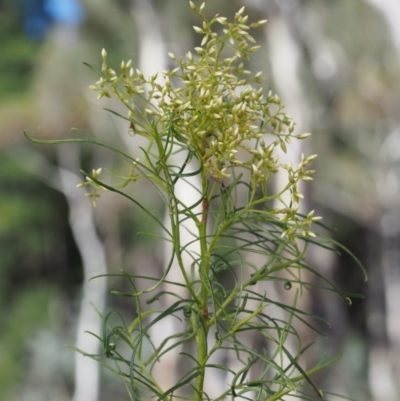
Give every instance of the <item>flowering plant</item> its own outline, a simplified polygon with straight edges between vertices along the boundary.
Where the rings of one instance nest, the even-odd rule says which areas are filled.
[[[137,317],[132,323],[111,327],[108,314],[104,319],[104,334],[100,339],[104,347],[104,356],[90,356],[96,359],[108,358],[117,364],[110,368],[131,386],[129,392],[131,400],[143,400],[156,396],[158,400],[188,399],[209,400],[206,372],[214,370],[221,371],[230,382],[222,392],[211,397],[216,401],[231,398],[276,401],[287,395],[309,400],[322,397],[322,392],[309,377],[338,359],[322,360],[309,370],[302,367],[301,358],[309,345],[304,346],[295,321],[303,323],[313,329],[309,319],[316,317],[298,308],[298,298],[316,284],[309,278],[311,273],[324,281],[326,290],[333,291],[348,302],[350,294],[340,291],[305,261],[305,253],[311,243],[329,248],[329,240],[313,228],[320,218],[314,216],[314,210],[300,215],[299,209],[303,196],[299,191],[300,182],[312,181],[313,170],[307,168],[317,155],[303,156],[297,166],[279,161],[279,153],[286,152],[291,142],[309,137],[309,133],[295,134],[295,123],[285,111],[279,96],[271,91],[264,95],[261,72],[253,73],[243,65],[259,47],[249,32],[267,22],[249,23],[243,7],[236,13],[232,23],[218,15],[209,20],[204,13],[204,3],[198,8],[190,1],[190,7],[201,18],[202,25],[193,29],[203,37],[201,45],[181,59],[169,52],[170,58],[178,64],[175,69],[148,77],[132,67],[132,61],[122,62],[118,73],[107,65],[107,53],[103,49],[101,71],[90,66],[101,78],[90,88],[99,93],[98,97],[116,97],[126,106],[127,117],[111,111],[125,120],[133,137],[142,136],[147,140],[146,148],[141,148],[143,161],[102,142],[84,139],[48,141],[31,140],[41,143],[87,142],[110,149],[124,158],[129,166],[129,173],[122,182],[112,185],[100,180],[101,169],[94,170],[81,185],[94,187],[90,194],[95,205],[102,189],[122,194],[140,207],[146,216],[158,224],[164,240],[171,244],[172,255],[162,278],[121,272],[133,287],[132,293],[118,294],[136,298]],[[122,190],[127,184],[146,179],[156,187],[168,210],[168,223],[161,222],[152,211]],[[162,388],[153,371],[158,361],[174,351],[187,361],[187,369],[170,388]],[[184,322],[181,330],[166,337],[159,347],[151,342],[151,327],[174,315]],[[150,293],[149,305],[167,294],[174,299],[163,309],[142,310],[140,298]],[[176,189],[182,183],[192,187],[196,200],[190,204],[185,203]],[[221,351],[235,355],[235,368],[211,362]],[[196,252],[182,240],[183,228],[189,221],[197,231],[192,234]],[[268,289],[272,284],[286,289],[286,302],[270,297]],[[273,191],[271,181],[282,170],[287,175],[285,185]],[[264,345],[256,351],[247,341],[250,334]],[[181,280],[170,280],[171,268],[180,270]],[[136,290],[140,279],[152,283],[143,290]],[[195,348],[194,357],[182,351],[185,346]],[[129,355],[120,345],[121,341],[130,348]],[[163,291],[165,285],[175,290]],[[311,387],[311,394],[304,386]]]

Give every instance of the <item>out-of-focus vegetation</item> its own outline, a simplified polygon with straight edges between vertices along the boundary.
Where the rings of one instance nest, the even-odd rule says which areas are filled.
[[[7,96],[11,96],[20,95],[24,93],[30,85],[35,61],[35,54],[39,47],[38,43],[28,40],[23,32],[20,19],[15,11],[7,13],[8,9],[0,15],[0,36],[3,38],[10,38],[10,40],[3,40],[0,46],[2,56],[0,64],[1,75],[0,82],[0,92],[2,100]]]
[[[197,43],[198,37],[189,33],[193,23],[186,1],[85,0],[81,2],[85,17],[75,21],[48,17],[43,34],[32,35],[26,25],[27,13],[51,2],[0,0],[0,312],[0,401],[29,400],[69,400],[74,390],[74,354],[65,347],[74,343],[83,275],[82,261],[69,220],[70,205],[59,187],[58,166],[77,174],[80,167],[88,171],[101,165],[119,165],[107,153],[97,149],[48,148],[30,145],[22,136],[24,128],[37,137],[52,138],[74,136],[71,126],[87,129],[122,147],[135,140],[129,137],[128,128],[103,112],[86,87],[95,79],[82,65],[83,60],[97,66],[101,48],[107,47],[110,65],[132,58],[135,68],[139,65],[140,14],[145,19],[145,4],[151,5],[159,17],[153,24],[162,30],[168,50],[180,55]],[[329,225],[337,228],[333,235],[359,257],[369,270],[370,280],[366,285],[347,257],[328,262],[326,255],[314,255],[314,261],[329,273],[343,289],[365,293],[367,300],[355,302],[349,310],[314,293],[310,298],[311,307],[332,322],[331,344],[319,344],[322,353],[332,348],[344,352],[344,359],[325,376],[318,379],[327,387],[361,400],[388,401],[399,399],[399,343],[397,295],[400,291],[399,250],[400,230],[398,153],[399,149],[400,62],[389,20],[368,1],[273,0],[257,1],[222,0],[209,5],[209,11],[229,15],[244,4],[252,20],[267,19],[266,37],[285,47],[285,37],[272,37],[272,29],[281,18],[289,23],[301,59],[299,75],[309,120],[304,130],[313,132],[313,153],[319,153],[312,205]],[[144,227],[137,210],[127,209],[127,203],[108,194],[103,194],[94,219],[107,256],[109,271],[137,269],[144,266],[155,271],[162,266],[161,254],[148,240],[135,234]],[[256,56],[254,70],[263,69],[270,74],[265,85],[275,87],[277,76],[271,73],[270,43],[266,51]],[[103,373],[101,400],[118,399],[123,393],[107,373]],[[138,196],[156,203],[150,189],[144,187]],[[110,298],[115,307],[134,311],[130,306]]]

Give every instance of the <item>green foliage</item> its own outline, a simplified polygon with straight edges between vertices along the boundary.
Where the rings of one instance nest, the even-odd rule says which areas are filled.
[[[20,20],[18,17],[17,9],[13,9],[13,5],[9,5],[8,10],[2,10],[2,15],[0,15],[0,36],[2,40],[0,43],[0,51],[1,55],[0,62],[0,99],[13,94],[26,92],[30,84],[31,74],[39,44],[29,40],[23,33]]]
[[[66,225],[61,223],[61,216],[65,215],[65,203],[59,194],[49,188],[43,183],[35,179],[18,165],[20,153],[9,151],[0,153],[0,190],[2,195],[0,199],[0,245],[1,249],[0,268],[0,307],[3,312],[0,316],[0,400],[5,401],[16,399],[16,389],[21,389],[29,376],[29,358],[28,349],[32,340],[40,330],[46,330],[54,321],[50,311],[57,299],[61,287],[64,291],[74,269],[66,270],[68,261],[63,259],[65,254],[58,245],[60,237],[64,241],[62,233]]]
[[[19,295],[17,301],[8,308],[7,317],[3,317],[1,322],[2,330],[0,336],[0,384],[2,400],[11,399],[7,396],[11,394],[15,387],[22,379],[26,367],[21,364],[26,348],[27,343],[35,331],[48,325],[50,320],[49,307],[55,298],[55,293],[54,289],[48,286],[42,285],[27,289]]]
[[[3,174],[0,178],[0,188],[2,195],[0,199],[0,243],[2,250],[2,256],[0,262],[0,285],[1,293],[0,302],[10,298],[15,291],[9,283],[15,280],[22,284],[30,279],[34,269],[32,266],[39,266],[34,274],[37,275],[48,267],[49,262],[59,250],[55,251],[57,237],[61,235],[60,225],[63,226],[60,216],[65,208],[65,204],[58,194],[47,187],[44,183],[32,178],[32,176],[19,166],[16,158],[11,154],[0,153],[0,168]],[[29,262],[25,256],[29,254]]]
[[[159,229],[153,235],[170,243],[173,250],[162,278],[123,272],[117,276],[125,278],[132,286],[131,292],[113,292],[119,296],[133,297],[136,301],[137,316],[133,322],[127,322],[119,314],[115,323],[112,312],[104,316],[103,334],[92,333],[103,343],[103,355],[89,356],[103,363],[126,383],[132,400],[146,400],[156,396],[158,400],[189,399],[200,400],[210,399],[205,389],[206,372],[218,369],[230,374],[232,378],[225,391],[214,399],[236,398],[276,401],[287,395],[308,400],[323,397],[323,393],[313,382],[310,376],[337,360],[324,357],[313,367],[306,371],[302,366],[302,356],[312,344],[303,344],[298,328],[299,322],[318,332],[312,322],[317,318],[298,306],[299,297],[315,285],[314,276],[320,280],[319,287],[335,292],[348,304],[353,294],[340,291],[305,260],[306,251],[312,243],[332,250],[329,240],[312,227],[319,219],[312,210],[305,216],[298,212],[303,195],[299,191],[299,182],[312,180],[313,170],[306,169],[316,156],[302,156],[298,166],[279,163],[279,156],[293,141],[307,138],[309,134],[294,134],[294,122],[284,111],[280,98],[270,91],[267,95],[253,86],[262,83],[261,73],[247,71],[240,59],[248,60],[251,53],[259,50],[248,30],[262,25],[265,21],[248,24],[243,8],[236,13],[232,23],[220,15],[208,20],[204,13],[204,5],[198,8],[190,2],[192,8],[202,21],[202,26],[193,28],[203,36],[201,47],[195,48],[197,56],[188,53],[185,59],[169,55],[178,64],[175,70],[164,72],[163,83],[155,75],[147,79],[142,72],[131,68],[131,61],[122,62],[119,73],[108,67],[106,50],[102,52],[103,65],[100,72],[91,67],[101,78],[91,89],[99,92],[99,97],[116,97],[127,107],[128,118],[111,111],[128,122],[133,137],[139,135],[148,140],[139,160],[105,143],[90,139],[42,141],[26,137],[38,143],[82,142],[107,148],[122,157],[129,164],[129,173],[117,183],[108,184],[100,180],[101,169],[94,170],[81,185],[94,188],[89,194],[95,205],[103,189],[115,192],[132,201]],[[170,353],[179,353],[183,347],[195,348],[194,356],[181,352],[189,367],[171,388],[163,390],[153,373],[155,363]],[[168,212],[168,226],[151,209],[121,189],[132,183],[140,186],[140,180],[148,180],[156,189]],[[157,348],[152,341],[149,330],[173,315],[184,322],[183,329],[167,338]],[[176,189],[181,182],[188,183],[194,176],[200,183],[194,204],[184,204]],[[212,358],[221,351],[234,353],[241,366],[234,372],[230,367],[211,363]],[[191,252],[183,239],[184,227],[189,221],[196,227],[194,243],[198,245],[199,253]],[[265,285],[280,285],[287,293],[287,302],[270,297]],[[287,174],[286,185],[275,191],[271,189],[271,181],[278,172]],[[250,335],[258,336],[265,349],[252,349],[245,340]],[[174,299],[161,310],[157,302],[168,297]],[[181,281],[170,279],[172,269],[179,269]],[[155,307],[147,309],[141,300],[145,297]],[[146,289],[137,289],[145,281]],[[163,290],[165,283],[173,290]]]

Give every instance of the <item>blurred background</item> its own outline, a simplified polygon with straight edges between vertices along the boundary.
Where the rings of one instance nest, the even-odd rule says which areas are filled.
[[[56,139],[80,136],[71,127],[87,130],[134,155],[137,147],[130,136],[127,124],[102,110],[105,106],[124,113],[116,103],[99,101],[87,87],[98,79],[82,62],[87,62],[100,69],[102,48],[107,48],[109,65],[116,70],[122,60],[130,60],[147,75],[172,66],[165,58],[167,50],[181,56],[198,44],[201,39],[191,28],[199,22],[185,0],[0,0],[0,397],[0,401],[39,401],[52,400],[97,401],[126,399],[125,390],[121,381],[82,358],[66,347],[75,345],[88,351],[100,352],[84,331],[89,330],[99,333],[100,327],[92,303],[100,312],[116,309],[133,316],[133,305],[109,295],[109,289],[121,289],[125,284],[116,280],[87,280],[93,275],[141,268],[162,269],[162,255],[150,240],[136,235],[137,231],[152,230],[134,207],[121,197],[104,193],[95,210],[83,190],[74,188],[83,179],[79,171],[102,167],[118,167],[120,162],[102,148],[68,145],[35,145],[24,139],[23,130],[36,138]],[[311,255],[317,269],[330,277],[343,289],[364,294],[365,300],[355,300],[350,308],[335,299],[309,294],[310,307],[332,323],[329,339],[320,342],[313,352],[322,354],[328,349],[345,356],[319,379],[321,386],[363,401],[396,401],[400,399],[400,268],[400,23],[400,2],[396,0],[210,0],[205,9],[210,17],[217,13],[231,18],[244,4],[250,20],[268,19],[268,25],[253,33],[261,47],[249,66],[255,72],[263,70],[266,76],[265,89],[276,91],[297,123],[297,131],[314,133],[304,149],[294,150],[320,154],[314,165],[317,171],[315,179],[307,188],[308,207],[324,217],[324,222],[334,228],[333,238],[342,243],[362,261],[370,275],[367,283],[351,258],[344,253],[340,258],[328,253]],[[140,200],[152,202],[162,217],[162,205],[144,183],[131,193]]]

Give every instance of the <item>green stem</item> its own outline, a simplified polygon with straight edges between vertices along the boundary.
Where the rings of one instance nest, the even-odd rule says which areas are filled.
[[[207,227],[209,203],[209,198],[207,193],[208,183],[204,170],[202,173],[202,184],[203,194],[202,215],[201,220],[198,224],[200,247],[200,255],[201,259],[199,275],[201,284],[200,297],[199,314],[195,315],[197,330],[196,338],[197,354],[197,360],[199,368],[199,375],[196,380],[195,390],[196,388],[195,401],[201,401],[203,392],[205,372],[205,366],[208,354],[207,347],[207,336],[209,328],[208,323],[208,303],[209,291],[208,274],[210,262],[210,256],[207,241]]]
[[[207,347],[207,338],[208,330],[204,322],[204,318],[200,315],[194,316],[194,319],[198,319],[197,326],[196,342],[197,350],[197,360],[199,368],[199,374],[196,379],[195,390],[195,401],[203,401],[203,393],[205,373],[205,366],[207,359],[208,352]]]

